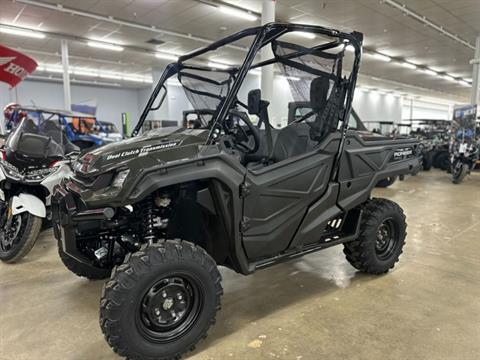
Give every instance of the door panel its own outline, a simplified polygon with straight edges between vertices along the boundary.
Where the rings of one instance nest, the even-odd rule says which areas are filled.
[[[333,154],[318,150],[316,152],[292,158],[264,168],[260,171],[247,170],[246,181],[249,193],[244,199],[244,216],[243,243],[249,259],[255,259],[272,256],[286,249],[298,228],[306,212],[308,205],[320,197],[325,191],[328,184],[333,161]]]

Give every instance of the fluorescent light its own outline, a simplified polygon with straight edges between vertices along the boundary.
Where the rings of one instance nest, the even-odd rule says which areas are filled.
[[[0,27],[0,32],[8,34],[22,36],[40,39],[42,39],[46,37],[43,33],[30,30],[27,30],[15,28]]]
[[[45,69],[45,71],[55,73],[63,73],[63,68],[59,66],[46,66]]]
[[[122,80],[126,81],[137,82],[144,82],[144,78],[140,76],[130,75],[124,75],[123,77],[122,75]]]
[[[301,31],[293,31],[292,34],[309,39],[314,39],[316,37],[314,33]]]
[[[456,80],[453,76],[446,74],[441,76],[443,77],[441,78],[451,81],[456,81]]]
[[[174,61],[178,61],[178,56],[174,55],[175,54],[163,53],[156,53],[155,56],[156,58],[168,60]]]
[[[110,73],[101,73],[98,75],[102,78],[111,79],[122,79],[122,76],[118,74]]]
[[[216,69],[228,69],[229,67],[229,65],[212,61],[208,62],[207,66]]]
[[[223,13],[237,17],[246,20],[251,21],[255,21],[259,18],[257,16],[249,12],[226,6],[218,6],[218,10]]]
[[[92,71],[74,70],[73,69],[73,74],[79,76],[97,77],[98,75],[98,74]]]
[[[437,72],[434,71],[430,69],[426,68],[427,69],[422,69],[421,71],[427,74],[434,76],[438,75]]]
[[[402,62],[401,65],[406,68],[412,69],[416,69],[417,67],[416,65],[408,62]]]
[[[103,42],[93,41],[89,41],[88,40],[87,45],[91,47],[109,50],[114,51],[122,51],[125,49],[121,46]]]
[[[473,86],[467,81],[463,80],[459,80],[458,82],[463,85],[468,87]]]
[[[393,59],[392,58],[386,55],[376,52],[371,55],[377,59],[385,62],[389,62]]]

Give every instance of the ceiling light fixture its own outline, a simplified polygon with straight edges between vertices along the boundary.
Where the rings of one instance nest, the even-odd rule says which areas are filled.
[[[372,56],[377,59],[385,62],[389,62],[393,59],[391,57],[377,52],[373,52],[375,53],[372,53]]]
[[[102,78],[111,79],[119,80],[123,78],[122,77],[120,74],[110,73],[101,73],[98,75]]]
[[[92,41],[88,41],[87,44],[90,47],[98,48],[103,49],[114,51],[122,51],[125,49],[121,46],[112,44],[104,42]]]
[[[178,56],[173,54],[167,53],[161,53],[159,52],[155,54],[155,57],[159,59],[169,60],[174,61],[178,61]]]
[[[427,68],[423,69],[421,71],[427,74],[434,76],[438,75],[439,74],[435,71]]]
[[[144,82],[145,78],[140,76],[130,75],[124,75],[123,77],[122,75],[122,80],[126,81],[137,82]]]
[[[450,81],[457,81],[456,78],[448,74],[444,74],[443,76],[442,74],[442,78]]]
[[[407,62],[402,62],[401,65],[406,68],[413,69],[413,70],[417,68],[417,65]]]
[[[472,83],[467,82],[469,81],[463,80],[459,80],[458,82],[463,85],[469,87],[473,86],[470,84]]]
[[[220,12],[240,18],[246,20],[251,21],[255,21],[259,18],[257,16],[249,12],[238,9],[232,7],[224,6],[218,6],[217,8]]]
[[[2,33],[20,36],[42,39],[46,37],[47,36],[43,33],[25,29],[14,28],[6,27],[0,27],[0,32]]]
[[[73,70],[73,74],[75,75],[82,76],[93,77],[97,77],[98,75],[99,74],[92,71],[78,70]]]

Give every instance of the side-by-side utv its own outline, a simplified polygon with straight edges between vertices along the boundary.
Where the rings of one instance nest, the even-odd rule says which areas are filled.
[[[370,196],[375,184],[386,177],[412,174],[420,169],[417,140],[362,137],[355,131],[348,130],[348,121],[361,56],[362,34],[306,25],[271,23],[264,26],[246,29],[179,58],[177,62],[167,66],[143,112],[131,138],[90,151],[77,161],[73,178],[56,188],[54,225],[61,259],[72,272],[91,279],[111,277],[104,286],[100,306],[100,324],[106,339],[115,352],[130,359],[175,359],[194,348],[214,322],[222,293],[221,276],[216,266],[224,266],[246,275],[275,264],[335,245],[342,245],[348,261],[358,270],[373,274],[385,274],[398,260],[405,242],[406,224],[403,210],[393,201]],[[166,80],[177,78],[193,108],[213,110],[212,124],[206,129],[169,128],[152,130],[138,135],[148,114],[160,108]],[[270,125],[278,122],[280,110],[288,111],[288,103],[275,94],[269,103],[258,89],[244,88],[257,82],[245,81],[248,71],[272,65],[276,76],[281,76],[294,101],[310,101],[311,112],[278,130]],[[240,65],[217,70],[204,66],[212,52],[232,51],[232,43],[248,46],[245,54],[236,48],[243,59]],[[297,44],[291,32],[314,32],[316,39]],[[270,59],[260,60],[259,51],[267,46],[274,53]],[[344,50],[353,45],[354,53]]]

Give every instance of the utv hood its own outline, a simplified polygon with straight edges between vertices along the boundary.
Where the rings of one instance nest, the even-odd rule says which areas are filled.
[[[172,127],[168,128],[155,129],[136,137],[108,144],[88,152],[81,156],[74,170],[84,173],[91,173],[104,172],[118,167],[134,165],[140,167],[194,157],[198,154],[198,145],[204,144],[208,136],[208,130],[198,130]]]

